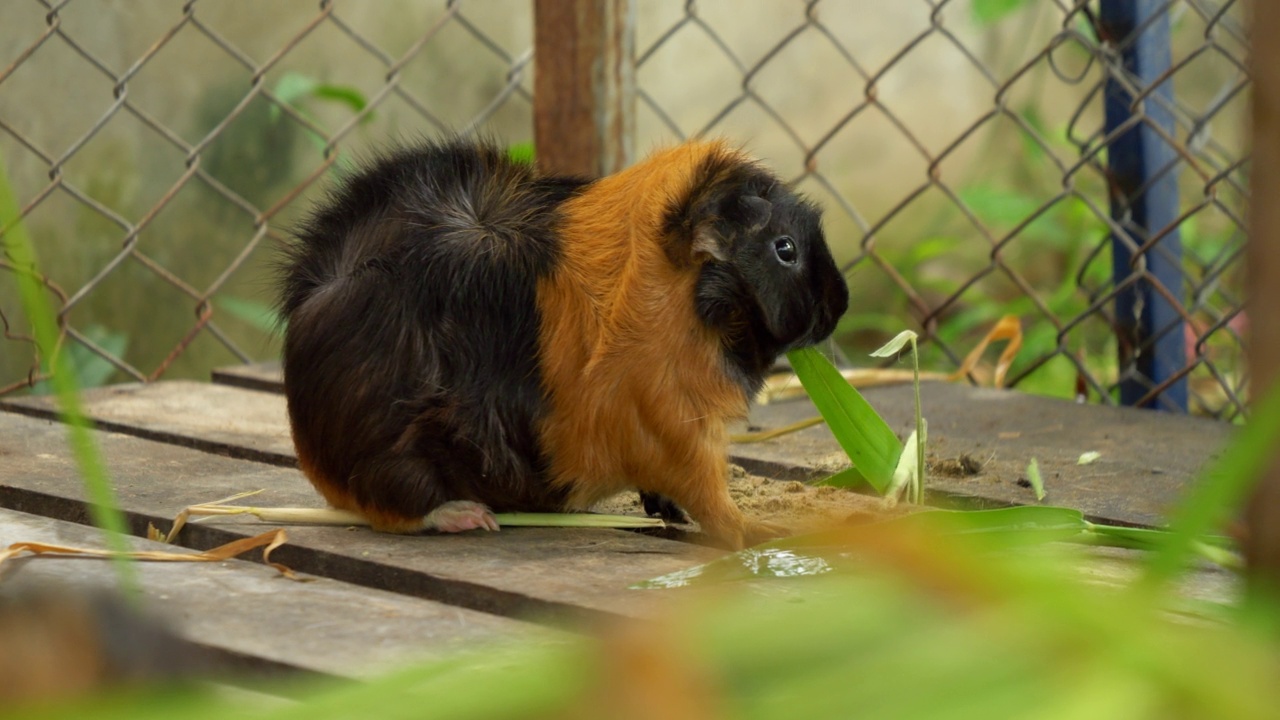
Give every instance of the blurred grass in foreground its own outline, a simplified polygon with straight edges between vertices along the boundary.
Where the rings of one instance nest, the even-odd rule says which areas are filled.
[[[238,699],[204,688],[124,694],[28,709],[12,718],[259,718],[263,719],[394,718],[900,718],[1273,718],[1280,703],[1280,657],[1274,631],[1280,616],[1272,596],[1220,597],[1201,613],[1174,585],[1194,556],[1190,546],[1235,513],[1248,485],[1280,436],[1280,391],[1261,399],[1252,420],[1203,477],[1154,553],[1141,557],[1147,581],[1110,587],[1087,581],[1087,556],[1079,547],[1043,543],[1045,527],[1005,528],[1001,533],[956,533],[951,521],[884,522],[834,529],[804,549],[809,557],[831,564],[832,573],[763,579],[758,573],[703,588],[648,591],[662,607],[653,620],[617,621],[567,643],[500,646],[404,669],[367,683],[337,682],[263,688],[296,699],[274,703]],[[963,522],[968,514],[937,515]]]
[[[195,690],[183,695],[137,695],[43,709],[16,717],[145,718],[352,718],[742,717],[746,718],[847,717],[944,718],[1272,718],[1280,704],[1276,647],[1248,615],[1213,621],[1176,616],[1162,608],[1168,597],[1141,589],[1088,586],[1072,571],[1075,555],[978,552],[956,537],[940,544],[926,534],[876,526],[840,530],[846,550],[862,558],[860,572],[785,581],[735,583],[706,594],[669,591],[675,601],[657,620],[620,622],[591,637],[561,645],[509,647],[410,668],[369,683],[310,687],[299,703],[269,709],[253,708]]]

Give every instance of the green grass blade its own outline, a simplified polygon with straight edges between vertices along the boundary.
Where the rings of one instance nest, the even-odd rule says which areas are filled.
[[[814,349],[808,348],[787,353],[791,365],[811,399],[826,421],[837,441],[871,486],[882,494],[888,487],[903,447],[893,431],[863,397],[846,381],[829,361]]]
[[[1077,540],[1089,544],[1152,551],[1160,550],[1171,541],[1174,534],[1166,530],[1105,525],[1088,523],[1089,532]],[[1234,543],[1229,537],[1213,535],[1200,537],[1193,541],[1190,548],[1190,553],[1199,558],[1232,570],[1243,570],[1243,561]]]
[[[1241,507],[1251,489],[1274,456],[1277,444],[1280,440],[1280,384],[1273,384],[1255,405],[1252,417],[1191,488],[1169,519],[1170,540],[1150,556],[1144,581],[1149,584],[1157,584],[1168,580],[1182,569],[1196,552],[1196,543],[1217,529]]]
[[[869,483],[858,468],[854,467],[849,467],[828,477],[811,484],[818,486],[828,486],[851,489],[862,489],[871,487]]]
[[[869,354],[873,357],[891,357],[901,352],[909,345],[913,364],[913,386],[915,431],[908,440],[903,453],[912,453],[916,456],[909,461],[905,458],[900,458],[896,471],[901,472],[905,465],[910,467],[912,474],[909,484],[908,501],[914,504],[920,504],[923,498],[926,468],[925,458],[926,430],[922,413],[919,371],[919,357],[917,341],[918,336],[914,331],[904,330],[887,343]]]
[[[112,558],[122,590],[129,596],[136,597],[138,588],[135,572],[129,560],[118,555],[129,550],[125,537],[127,529],[104,464],[92,435],[92,426],[85,416],[80,401],[75,372],[69,360],[70,352],[54,352],[58,339],[58,326],[37,274],[39,267],[33,246],[19,217],[18,205],[9,183],[4,159],[0,155],[0,228],[6,228],[0,242],[13,265],[24,310],[30,322],[42,362],[47,363],[52,371],[51,384],[55,391],[61,414],[68,426],[69,444],[86,487],[91,516],[95,524],[103,530],[107,547],[118,554]]]

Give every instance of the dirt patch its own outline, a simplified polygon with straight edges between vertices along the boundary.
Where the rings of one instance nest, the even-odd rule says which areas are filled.
[[[810,485],[799,481],[782,481],[749,474],[741,467],[733,465],[729,485],[731,496],[744,513],[751,518],[783,525],[798,534],[846,523],[861,523],[902,513],[900,509],[886,510],[881,500],[840,488]],[[637,493],[624,493],[597,505],[594,509],[601,513],[644,514]]]
[[[929,474],[951,477],[967,477],[976,475],[982,472],[984,464],[981,460],[967,453],[963,453],[955,458],[937,459],[931,459],[928,463]]]

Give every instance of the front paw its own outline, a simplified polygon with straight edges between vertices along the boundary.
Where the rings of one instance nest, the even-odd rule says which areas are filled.
[[[748,521],[743,530],[743,540],[746,547],[754,546],[775,539],[788,536],[792,534],[788,528],[773,523],[752,521]]]
[[[650,516],[658,516],[667,523],[673,523],[682,524],[691,522],[688,514],[671,498],[656,492],[640,491],[640,497],[645,513]]]
[[[736,551],[790,534],[789,530],[781,526],[770,523],[751,521],[745,521],[722,523],[710,523],[703,521],[702,526],[704,531],[717,541],[718,545]]]

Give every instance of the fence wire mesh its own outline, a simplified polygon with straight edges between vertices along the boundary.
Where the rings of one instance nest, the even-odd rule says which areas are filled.
[[[1037,391],[1116,402],[1123,383],[1139,382],[1139,404],[1161,404],[1170,386],[1190,379],[1191,410],[1229,419],[1243,414],[1243,340],[1247,326],[1241,296],[1246,188],[1245,110],[1248,84],[1243,2],[1195,0],[1148,3],[1154,12],[1140,29],[1172,51],[1169,69],[1147,83],[1124,61],[1135,40],[1107,26],[1107,2],[956,2],[921,0],[888,8],[811,0],[758,24],[743,38],[737,5],[688,2],[640,42],[642,120],[678,136],[725,133],[768,135],[771,155],[794,157],[792,179],[844,218],[828,218],[836,231],[857,238],[845,258],[856,296],[844,327],[846,344],[868,349],[911,320],[932,344],[934,366],[956,368],[965,352],[1004,314],[1020,315],[1026,334],[1008,382]],[[663,87],[663,54],[693,55],[680,45],[697,45],[701,67],[719,63],[721,97],[710,113],[689,112]],[[1135,127],[1153,128],[1170,151],[1168,164],[1152,169],[1136,190],[1124,188],[1109,165],[1109,152]],[[1137,339],[1123,331],[1134,319],[1117,316],[1117,300],[1136,287],[1150,287],[1156,298],[1174,298],[1175,318]],[[1129,205],[1163,179],[1172,179],[1182,199],[1170,224],[1143,227]],[[1164,380],[1154,381],[1141,367],[1174,334],[1183,354]],[[1129,92],[1125,118],[1108,122],[1105,105],[1108,82]],[[1169,256],[1180,271],[1171,280],[1151,270],[1155,255]],[[1113,271],[1113,241],[1132,256]],[[1171,98],[1156,90],[1172,84]]]
[[[409,137],[487,128],[526,141],[530,133],[529,7],[508,7],[477,20],[458,2],[397,6],[394,13],[359,4],[151,3],[130,6],[44,1],[4,7],[0,49],[0,152],[44,271],[41,277],[86,384],[115,379],[151,380],[164,376],[206,376],[210,367],[274,355],[269,281],[272,249],[323,184],[316,181],[366,148]],[[0,361],[0,394],[35,385],[46,379],[10,283],[0,284],[0,316],[6,331]],[[22,272],[6,251],[0,273]]]
[[[1007,383],[1022,389],[1115,404],[1126,384],[1139,383],[1141,403],[1163,403],[1171,386],[1188,384],[1191,411],[1229,419],[1243,416],[1246,387],[1242,263],[1247,182],[1245,2],[1237,0],[1151,1],[1170,53],[1169,67],[1151,83],[1125,62],[1129,39],[1115,36],[1101,2],[956,0],[739,2],[638,2],[636,26],[639,148],[696,135],[724,135],[741,142],[828,208],[828,236],[849,272],[854,300],[836,338],[850,352],[869,349],[906,326],[922,332],[925,365],[950,371],[1005,314],[1020,317],[1023,335]],[[414,135],[479,129],[514,143],[528,140],[531,127],[531,8],[525,3],[313,4],[186,3],[124,6],[36,2],[6,8],[0,43],[0,146],[71,345],[94,380],[203,375],[214,365],[274,356],[267,312],[271,248],[318,190],[321,178],[367,148]],[[20,390],[41,378],[13,293],[0,284],[0,308],[7,322],[0,363],[0,392]],[[1116,147],[1136,127],[1152,132],[1171,152],[1136,191],[1115,179]],[[1172,181],[1179,198],[1171,220],[1150,228],[1133,208],[1143,190]],[[1145,304],[1171,303],[1174,318],[1137,337],[1126,329]],[[1153,380],[1143,364],[1168,349],[1173,337],[1178,366]],[[1120,120],[1106,109],[1108,88],[1122,88],[1130,99]],[[1179,269],[1172,278],[1153,269],[1163,262]],[[1124,299],[1137,288],[1148,289],[1135,306]],[[0,259],[0,278],[18,269]]]

